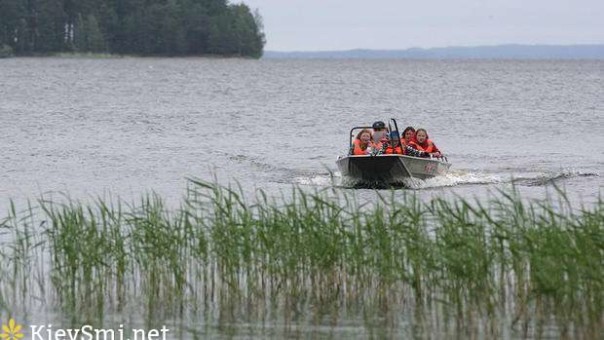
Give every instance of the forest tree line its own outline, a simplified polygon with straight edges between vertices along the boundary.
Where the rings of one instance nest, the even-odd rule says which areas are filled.
[[[265,43],[261,18],[258,12],[252,13],[246,4],[230,4],[228,0],[0,0],[0,54],[12,54],[20,56],[71,52],[80,53],[104,53],[134,55],[166,55],[173,56],[196,55],[212,55],[261,57]]]

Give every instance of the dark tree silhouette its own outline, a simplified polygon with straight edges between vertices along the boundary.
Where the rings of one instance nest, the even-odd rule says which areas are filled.
[[[261,57],[265,42],[261,16],[257,13],[252,13],[246,4],[231,4],[226,0],[0,0],[0,56],[13,54],[18,55],[48,54],[60,52],[86,52],[143,55],[212,55]]]

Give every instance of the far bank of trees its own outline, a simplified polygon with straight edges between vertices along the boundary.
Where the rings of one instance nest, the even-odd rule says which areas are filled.
[[[258,57],[262,55],[265,41],[261,17],[258,12],[252,13],[246,4],[230,4],[228,0],[0,0],[0,53],[20,55],[34,55],[66,52],[180,56],[189,55],[214,55]]]

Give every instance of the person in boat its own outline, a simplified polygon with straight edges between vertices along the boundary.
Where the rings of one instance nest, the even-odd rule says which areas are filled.
[[[389,146],[389,134],[385,133],[387,134],[379,134],[380,138],[378,141],[373,143],[374,155],[380,155],[385,154],[387,149]]]
[[[415,149],[411,146],[407,145],[403,142],[404,138],[396,138],[399,136],[395,132],[391,132],[390,137],[383,143],[386,143],[386,146],[379,150],[383,150],[382,154],[395,154],[411,156],[416,157],[429,157],[429,154],[423,151]]]
[[[409,141],[409,146],[414,149],[425,153],[429,156],[436,157],[443,157],[440,151],[433,142],[429,138],[426,130],[421,128],[416,131],[415,136],[415,140],[410,142]]]
[[[388,138],[388,130],[384,122],[382,121],[377,121],[372,124],[373,134],[373,142],[376,144],[381,143],[382,140]]]
[[[405,145],[405,146],[409,145],[410,142],[415,140],[415,130],[412,126],[408,126],[408,127],[404,129],[401,140],[401,144]]]
[[[386,141],[387,145],[384,152],[386,154],[398,154],[403,155],[405,150],[403,145],[401,144],[401,140],[396,132],[394,132],[394,131],[390,133],[389,137]]]
[[[352,155],[364,155],[371,154],[373,145],[371,131],[367,129],[363,129],[358,133],[356,137],[353,141],[352,150]]]

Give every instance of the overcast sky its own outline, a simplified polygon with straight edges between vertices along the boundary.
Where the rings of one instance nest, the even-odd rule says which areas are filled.
[[[353,0],[242,0],[254,9],[258,8],[263,18],[267,40],[266,50],[289,51],[341,50],[358,48],[381,49],[403,49],[413,47],[429,47],[491,45],[509,43],[538,44],[571,44],[604,43],[604,0],[382,0],[363,1]],[[236,4],[241,0],[230,0]]]

